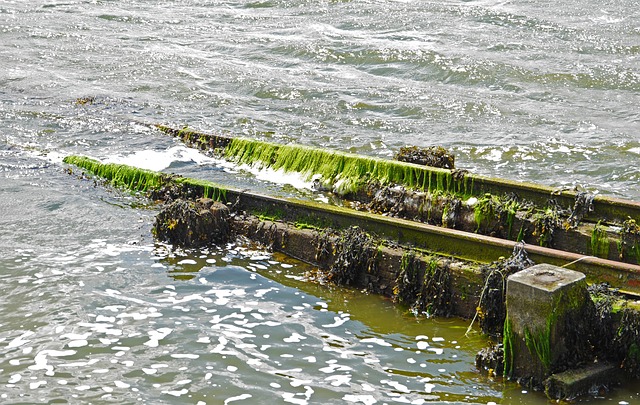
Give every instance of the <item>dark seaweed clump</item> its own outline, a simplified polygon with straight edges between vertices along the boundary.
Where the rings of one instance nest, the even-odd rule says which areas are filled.
[[[416,146],[401,147],[399,151],[394,157],[395,160],[427,166],[449,169],[455,169],[455,156],[442,147],[436,146],[424,148],[420,148]]]
[[[534,262],[529,259],[524,247],[524,243],[518,243],[514,248],[512,255],[507,259],[494,262],[482,269],[485,280],[485,284],[481,294],[480,301],[478,307],[478,315],[482,332],[491,336],[498,337],[502,335],[506,313],[506,288],[507,278],[511,275],[534,265]]]
[[[451,275],[447,261],[432,258],[427,264],[412,252],[407,252],[402,259],[400,271],[396,279],[396,286],[394,290],[394,299],[401,304],[408,306],[414,313],[445,317],[450,316],[452,312],[452,300]]]
[[[373,274],[377,273],[377,261],[376,261],[378,250],[373,237],[368,234],[358,227],[353,226],[342,232],[335,245],[335,260],[328,273],[328,280],[341,285],[347,285],[352,286],[357,284],[358,277],[366,273]]]
[[[502,344],[494,344],[489,347],[483,348],[476,356],[475,362],[477,370],[484,370],[491,376],[502,376],[504,371],[504,350]]]
[[[202,198],[195,201],[191,201],[179,199],[164,207],[156,217],[153,229],[154,234],[159,240],[167,242],[173,245],[190,248],[222,243],[226,243],[230,236],[230,209],[225,205],[207,198]]]
[[[615,337],[613,341],[614,346],[617,350],[616,355],[621,361],[621,368],[630,376],[634,378],[640,378],[640,312],[626,307],[623,311],[620,324],[615,333]]]

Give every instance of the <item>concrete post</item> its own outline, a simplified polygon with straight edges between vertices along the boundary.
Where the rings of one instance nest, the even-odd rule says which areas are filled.
[[[589,331],[593,304],[588,294],[585,274],[546,264],[540,264],[509,276],[507,283],[506,304],[507,313],[504,330],[504,343],[505,377],[523,379],[538,386],[553,373],[565,370],[590,357],[589,336],[579,336]]]

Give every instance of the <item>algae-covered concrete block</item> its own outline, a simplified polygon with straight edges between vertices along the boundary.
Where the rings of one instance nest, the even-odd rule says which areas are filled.
[[[546,395],[551,399],[570,400],[590,392],[598,392],[603,389],[607,390],[620,379],[620,368],[613,364],[607,363],[593,363],[585,367],[552,375],[544,382]]]
[[[504,331],[505,373],[506,377],[532,379],[535,384],[540,384],[552,373],[570,368],[591,356],[587,336],[578,336],[589,329],[590,315],[593,304],[588,294],[585,274],[546,264],[540,264],[514,274],[508,277],[506,299],[507,316]]]

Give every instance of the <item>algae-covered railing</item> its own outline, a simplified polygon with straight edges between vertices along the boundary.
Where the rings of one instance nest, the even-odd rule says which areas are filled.
[[[227,190],[223,187],[208,181],[183,177],[137,168],[123,164],[109,163],[102,163],[97,160],[82,156],[71,155],[64,158],[62,162],[80,167],[97,176],[101,177],[110,181],[114,186],[126,188],[132,191],[144,191],[157,190],[166,185],[174,184],[192,188],[198,191],[202,197],[225,201]]]
[[[191,198],[206,197],[232,203],[235,209],[256,215],[322,228],[345,229],[355,225],[392,242],[446,256],[487,263],[510,256],[516,242],[375,214],[309,201],[267,196],[220,186],[207,181],[165,174],[118,164],[104,164],[89,158],[77,156],[69,156],[64,159],[65,163],[76,165],[97,176],[102,177],[114,184],[135,191],[153,192],[174,186],[185,187],[192,191]],[[591,282],[608,282],[611,286],[640,295],[640,266],[603,259],[531,245],[527,245],[526,250],[530,258],[537,263],[546,263],[575,269],[584,272]]]
[[[333,189],[341,194],[356,193],[366,186],[368,181],[378,181],[384,184],[399,184],[408,187],[428,191],[438,190],[459,193],[466,195],[473,195],[473,177],[461,176],[457,179],[451,170],[421,166],[414,164],[322,149],[298,145],[286,145],[244,138],[235,138],[205,134],[185,129],[179,130],[160,125],[156,127],[166,133],[180,138],[184,141],[201,149],[216,150],[229,160],[240,164],[255,165],[259,167],[298,173],[307,180],[319,175],[324,186]]]
[[[519,200],[532,202],[542,209],[548,206],[551,199],[557,206],[573,212],[582,193],[570,190],[559,190],[542,185],[488,177],[466,172],[462,170],[449,170],[384,159],[303,146],[278,144],[258,140],[209,134],[191,130],[187,128],[177,129],[162,125],[154,125],[161,131],[181,139],[188,144],[204,150],[215,151],[227,159],[242,164],[250,164],[273,169],[299,173],[308,180],[320,174],[322,183],[343,194],[361,191],[370,181],[377,181],[385,184],[397,184],[409,188],[426,191],[438,191],[456,194],[462,197],[481,197],[488,193],[496,196],[515,195]],[[630,218],[640,222],[640,203],[597,195],[593,199],[593,209],[584,211],[584,219],[595,222],[599,221],[621,224]]]

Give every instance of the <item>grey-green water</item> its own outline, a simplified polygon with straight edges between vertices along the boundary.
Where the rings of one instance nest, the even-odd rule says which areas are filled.
[[[75,153],[205,177],[222,183],[277,193],[296,193],[251,178],[187,149],[141,124],[158,122],[282,142],[293,142],[386,157],[403,145],[444,145],[456,154],[458,166],[482,174],[543,183],[556,187],[577,186],[623,198],[640,199],[640,3],[630,0],[604,2],[492,1],[143,1],[139,0],[47,1],[0,1],[0,360],[0,403],[137,403],[160,404],[287,403],[547,403],[541,395],[479,375],[473,368],[474,353],[486,343],[481,336],[464,337],[467,321],[415,319],[381,299],[346,290],[310,285],[300,279],[306,268],[290,259],[234,245],[203,252],[174,252],[154,243],[150,231],[155,210],[130,197],[63,173],[62,156]],[[584,399],[591,403],[634,403],[640,397],[633,383],[604,396]]]

